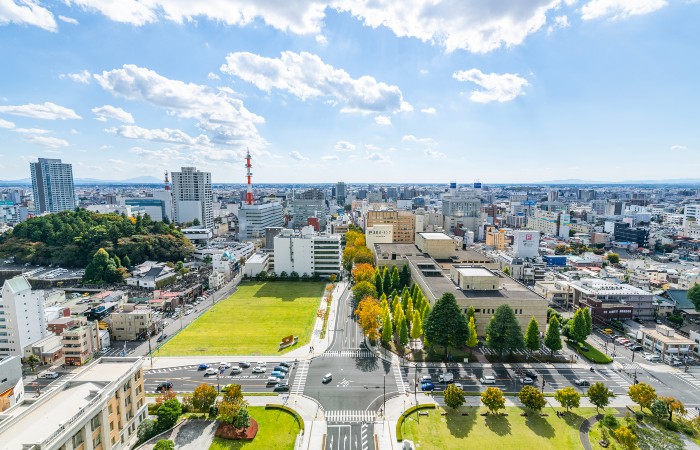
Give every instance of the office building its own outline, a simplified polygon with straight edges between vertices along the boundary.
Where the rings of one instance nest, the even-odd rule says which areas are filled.
[[[517,230],[512,231],[513,237],[513,253],[515,257],[524,258],[533,258],[539,256],[539,247],[540,235],[539,231]]]
[[[321,231],[325,230],[327,221],[326,217],[328,213],[323,192],[317,189],[311,189],[296,195],[292,201],[292,228],[300,228],[309,224],[308,221],[311,217],[318,219],[318,225]]]
[[[570,218],[569,214],[564,213],[557,211],[552,212],[537,209],[534,216],[528,217],[527,226],[528,229],[540,231],[543,234],[557,236],[565,240],[569,240]]]
[[[3,419],[0,423],[0,450],[30,449],[35,450],[92,450],[106,449],[117,450],[132,448],[135,442],[138,425],[147,417],[147,409],[141,358],[123,357],[108,358],[104,357],[65,383],[59,384],[54,388],[42,392],[40,398],[24,399],[13,407],[3,412]]]
[[[44,309],[44,291],[32,291],[31,287],[23,276],[17,276],[4,282],[0,304],[0,355],[23,355],[24,348],[47,336],[46,319]]]
[[[301,231],[291,230],[284,230],[274,238],[274,271],[278,275],[285,271],[288,275],[295,272],[301,276],[305,274],[311,276],[315,274],[322,276],[338,275],[341,269],[342,251],[340,236],[314,233],[313,227],[304,227]]]
[[[8,356],[6,357],[0,356],[0,412],[5,411],[16,404],[21,402],[24,397],[24,389],[22,373],[22,366],[20,356]]]
[[[153,221],[163,221],[167,218],[168,222],[173,220],[173,199],[171,190],[164,190],[162,191],[154,191],[151,197],[127,198],[123,199],[123,204],[137,208],[145,214],[149,215]]]
[[[69,366],[81,366],[93,358],[96,352],[101,349],[99,334],[98,321],[90,321],[90,322],[64,330],[61,334],[63,345],[63,351],[65,364]]]
[[[76,206],[73,176],[72,165],[62,163],[60,159],[53,159],[39,158],[37,163],[30,163],[30,167],[34,202],[35,214],[50,213],[55,213],[66,210],[73,210]]]
[[[173,184],[173,217],[175,222],[179,224],[192,222],[196,219],[202,227],[209,229],[213,228],[213,198],[211,182],[211,173],[198,171],[195,167],[182,167],[181,172],[172,172]]]
[[[645,247],[648,246],[649,238],[649,230],[644,228],[632,228],[629,223],[623,222],[614,222],[614,235],[615,241],[624,242],[630,242],[635,243],[641,247]]]
[[[366,215],[365,222],[365,227],[371,227],[384,224],[393,226],[393,242],[398,243],[413,243],[415,240],[415,215],[410,211],[402,211],[391,209],[384,209],[380,210],[369,210]]]
[[[573,306],[577,308],[589,307],[594,322],[599,323],[607,322],[612,319],[622,320],[631,319],[652,320],[654,317],[653,294],[627,284],[618,284],[600,279],[590,278],[572,282],[571,286],[573,290]]]
[[[335,195],[337,200],[338,205],[343,205],[345,204],[346,196],[346,187],[344,182],[338,182],[336,186],[336,191]]]
[[[444,233],[434,232],[424,232],[422,233],[416,233],[415,244],[418,249],[423,253],[428,254],[433,258],[437,260],[447,260],[456,255],[457,249],[457,242],[449,236]]]
[[[242,204],[238,212],[239,226],[239,239],[242,240],[260,238],[264,237],[266,232],[266,228],[275,227],[282,227],[284,223],[282,205],[276,201],[262,204]]]

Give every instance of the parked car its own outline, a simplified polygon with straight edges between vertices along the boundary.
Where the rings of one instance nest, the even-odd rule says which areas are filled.
[[[231,370],[231,375],[237,375],[242,373],[242,368],[237,366],[233,366]]]
[[[198,368],[199,371],[206,370],[210,367],[208,366],[210,365],[203,363],[199,365]]]
[[[528,377],[534,380],[535,380],[538,378],[538,374],[534,370],[528,369],[525,372],[526,377]]]
[[[252,372],[255,373],[262,373],[266,372],[266,368],[265,367],[257,366],[253,368]]]
[[[431,382],[425,382],[421,384],[421,389],[424,391],[433,391],[435,387],[433,383]]]
[[[479,379],[480,383],[485,384],[495,384],[496,382],[496,380],[494,376],[490,375],[485,375]]]
[[[454,381],[454,376],[452,373],[447,372],[443,373],[439,373],[438,380],[441,382],[450,383]]]
[[[273,369],[273,370],[282,372],[287,373],[289,370],[289,368],[282,366],[275,366]]]
[[[270,385],[271,384],[278,384],[280,381],[280,379],[274,376],[271,376],[267,378],[267,380],[266,384]]]
[[[157,338],[157,342],[161,342],[165,340],[167,337],[167,335],[163,333],[164,334],[162,334]]]
[[[214,368],[210,368],[206,369],[204,374],[205,376],[214,375],[218,374],[218,370]]]
[[[173,386],[172,382],[162,382],[160,383],[159,383],[156,389],[156,393],[164,392],[172,389],[174,387]]]
[[[279,384],[276,384],[273,390],[276,392],[284,392],[289,391],[289,385],[287,384],[277,383]]]
[[[219,368],[225,368],[227,369],[231,367],[231,363],[226,362],[223,362],[219,363]]]
[[[531,384],[533,383],[533,379],[529,377],[523,377],[519,380],[521,384]]]
[[[250,362],[242,361],[244,362],[239,362],[239,366],[242,368],[249,368],[251,366]]]
[[[646,355],[645,359],[650,362],[657,362],[661,361],[661,357],[657,355],[652,355],[654,354],[647,356]]]
[[[430,375],[425,375],[421,377],[421,383],[428,382],[432,382],[432,379]]]
[[[584,387],[590,386],[590,382],[588,380],[579,378],[579,379],[574,380],[574,382],[577,386]]]
[[[287,362],[281,362],[280,361],[279,366],[290,368],[291,367],[293,363]]]
[[[327,373],[322,379],[322,383],[326,384],[329,383],[332,379],[332,375],[331,373]]]
[[[59,377],[59,375],[57,372],[49,371],[45,371],[41,376],[41,378],[50,379],[55,379]]]
[[[272,371],[270,375],[278,378],[283,379],[286,377],[286,373],[285,372],[277,371]]]

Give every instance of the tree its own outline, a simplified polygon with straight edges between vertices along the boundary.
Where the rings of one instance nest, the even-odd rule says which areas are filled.
[[[400,274],[398,269],[395,265],[392,267],[391,274],[391,282],[392,288],[398,290],[402,289],[402,288],[400,280]]]
[[[592,326],[592,318],[590,310],[588,307],[584,307],[586,308],[583,308],[583,314],[584,320],[586,327],[586,337],[590,335],[591,334],[593,329]]]
[[[509,305],[505,304],[498,307],[487,328],[486,333],[486,344],[493,350],[497,352],[500,362],[504,351],[512,352],[513,350],[522,349],[525,345],[519,323],[518,323],[513,310]]]
[[[33,373],[37,365],[39,365],[41,361],[40,360],[36,355],[32,353],[29,357],[27,357],[25,361],[30,367],[30,371]]]
[[[410,337],[413,339],[419,339],[423,333],[423,329],[421,316],[418,310],[415,310],[413,314],[413,319],[411,322],[411,326]]]
[[[138,442],[142,443],[146,441],[155,435],[157,431],[156,429],[156,425],[154,421],[149,419],[144,419],[139,425],[137,429],[137,434]]]
[[[127,268],[128,270],[131,266],[131,261],[128,255],[125,255],[122,259],[122,263],[123,267]]]
[[[192,221],[192,226],[200,226],[201,224],[200,220],[198,218],[194,218]]]
[[[433,308],[424,322],[424,333],[427,340],[432,344],[438,345],[444,347],[444,359],[447,359],[449,345],[456,346],[461,345],[465,342],[468,335],[468,327],[464,318],[460,311],[453,293],[447,292],[442,295]]]
[[[629,396],[631,400],[640,405],[640,409],[650,408],[652,403],[657,399],[657,395],[655,389],[651,386],[645,383],[640,383],[630,386],[629,391]]]
[[[686,412],[684,405],[681,401],[673,397],[667,396],[669,397],[659,397],[659,400],[663,401],[666,407],[668,414],[668,420],[672,422],[674,413],[685,414]]]
[[[352,289],[354,301],[356,305],[360,302],[366,297],[377,298],[377,292],[373,284],[366,281],[354,284]]]
[[[617,440],[625,450],[635,450],[637,442],[637,437],[631,429],[625,425],[621,425],[616,429],[613,432]]]
[[[401,270],[400,275],[400,284],[401,288],[408,286],[410,281],[410,273],[409,269],[408,264],[404,263]]]
[[[223,401],[238,401],[243,399],[242,387],[238,384],[229,384],[222,389],[223,397]]]
[[[461,407],[465,402],[465,396],[463,390],[454,384],[449,384],[444,391],[444,400],[446,405],[454,409]]]
[[[470,316],[468,323],[468,336],[465,344],[470,350],[470,354],[472,354],[473,350],[479,344],[477,333],[474,316]]]
[[[586,323],[583,311],[582,309],[578,309],[575,313],[573,319],[573,324],[570,328],[570,337],[576,341],[581,342],[585,341],[587,335],[586,331],[587,331]]]
[[[696,310],[700,312],[700,284],[697,283],[688,290],[687,295],[688,299],[692,300],[691,301],[694,305]]]
[[[608,253],[606,259],[612,264],[618,264],[620,260],[620,258],[618,254],[614,253],[610,252],[612,253]]]
[[[112,259],[104,248],[100,248],[94,253],[90,262],[85,269],[85,273],[83,279],[88,282],[99,283],[113,283],[111,282],[121,281],[121,275],[113,259]]]
[[[161,439],[154,445],[153,450],[175,450],[175,445],[173,441],[171,440],[165,439]]]
[[[232,424],[235,428],[240,429],[244,429],[249,427],[251,418],[250,417],[247,407],[244,407],[239,409],[238,413],[235,415]]]
[[[408,327],[407,322],[407,318],[406,320],[405,316],[401,322],[399,329],[399,341],[401,345],[405,347],[408,344],[409,340]]]
[[[389,293],[388,292],[384,292],[383,289],[382,277],[379,269],[377,269],[374,276],[374,284],[377,294],[384,294],[388,295]]]
[[[356,264],[352,270],[352,274],[353,280],[357,283],[364,281],[370,282],[370,283],[374,282],[375,276],[375,270],[371,264]]]
[[[490,413],[494,414],[498,412],[498,410],[505,408],[505,399],[502,391],[495,387],[488,387],[485,391],[481,393],[481,402],[488,408]]]
[[[203,383],[194,389],[192,397],[192,405],[194,409],[201,412],[205,412],[209,411],[210,407],[215,403],[217,395],[217,390],[211,385]]]
[[[358,316],[359,322],[365,336],[371,341],[376,341],[380,336],[379,332],[380,324],[380,319],[382,311],[376,298],[369,296],[365,296],[359,303],[355,313]]]
[[[545,346],[550,350],[552,357],[554,352],[561,350],[563,346],[560,333],[560,328],[559,321],[556,316],[552,316],[548,326],[544,341]]]
[[[518,397],[525,407],[529,408],[535,412],[538,412],[545,406],[546,402],[544,395],[540,390],[533,386],[525,385],[521,390],[518,395]]]
[[[506,275],[510,276],[510,269],[506,266],[505,268],[504,266],[503,273]]]
[[[470,305],[467,311],[466,318],[467,322],[469,323],[469,321],[473,318],[475,322],[476,321],[475,314],[475,310],[473,306],[474,305]]]
[[[525,333],[525,347],[530,350],[534,352],[540,349],[540,344],[539,331],[538,324],[534,316],[532,316]]]
[[[158,418],[157,421],[157,427],[159,432],[167,430],[171,428],[176,424],[179,417],[182,413],[182,407],[180,402],[176,398],[172,398],[162,403],[158,409],[156,414]]]
[[[660,399],[658,399],[651,403],[650,409],[651,413],[658,419],[665,419],[668,415],[668,410],[666,405],[664,401]]]
[[[599,408],[605,408],[609,404],[610,398],[613,398],[615,396],[612,391],[607,388],[603,383],[597,382],[590,386],[587,391],[587,395],[590,401],[596,408],[597,412],[599,412]]]
[[[391,274],[387,271],[389,270],[384,270],[384,274],[382,277],[382,292],[387,293],[387,294],[391,292],[393,288],[392,285],[392,281]],[[386,269],[386,265],[385,268]]]
[[[391,343],[393,339],[393,327],[391,319],[389,315],[386,312],[383,317],[382,324],[382,332],[381,339],[384,344],[387,345]]]
[[[581,395],[572,387],[566,387],[555,392],[555,399],[565,408],[568,413],[571,408],[577,408],[579,407]]]
[[[413,300],[409,295],[408,300],[404,311],[407,318],[411,321],[413,320],[413,315],[414,309]]]

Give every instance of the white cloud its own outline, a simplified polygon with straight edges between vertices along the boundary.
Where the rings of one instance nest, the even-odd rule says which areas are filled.
[[[384,155],[378,152],[373,152],[368,155],[367,158],[369,161],[373,161],[382,164],[391,164],[392,162],[390,157],[386,155]]]
[[[61,74],[60,73],[59,78],[64,79],[69,79],[76,82],[87,84],[91,81],[91,76],[90,72],[86,70],[83,70],[77,73]]]
[[[114,159],[109,159],[108,162],[115,164],[122,165],[126,163],[124,160]]]
[[[339,160],[338,156],[334,155],[325,155],[321,157],[322,160],[327,161],[332,161]]]
[[[526,79],[520,77],[516,74],[498,74],[494,73],[486,74],[477,69],[472,69],[464,71],[459,71],[453,74],[453,78],[462,81],[467,81],[472,82],[480,86],[483,90],[476,90],[471,92],[470,99],[475,102],[482,103],[486,103],[494,101],[503,102],[510,101],[523,94],[522,89],[529,84]]]
[[[318,44],[325,47],[328,43],[328,41],[327,37],[321,34],[319,34],[315,36],[315,39]]]
[[[324,63],[319,56],[306,52],[296,53],[285,50],[279,58],[268,58],[248,52],[230,53],[226,59],[226,64],[222,65],[220,71],[233,75],[253,84],[264,92],[269,92],[274,88],[288,92],[304,101],[313,98],[323,98],[333,100],[344,104],[342,112],[383,112],[412,111],[411,105],[404,101],[401,91],[397,86],[388,85],[366,75],[354,80],[347,72]]]
[[[670,147],[670,149],[676,151],[683,150],[687,150],[687,146],[683,145],[674,145]]]
[[[289,156],[294,159],[298,161],[301,161],[308,160],[308,158],[304,156],[300,153],[297,151],[291,151],[290,153],[289,151]]]
[[[31,134],[27,134],[23,136],[25,140],[33,144],[41,146],[48,148],[57,148],[66,147],[70,144],[65,140],[49,136]]]
[[[98,121],[106,122],[108,119],[112,119],[127,123],[134,124],[134,119],[132,115],[121,108],[108,105],[103,105],[105,106],[93,108],[91,111],[97,116]]]
[[[10,129],[15,127],[15,124],[12,122],[1,119],[0,120],[0,128]]]
[[[76,135],[80,133],[75,129],[71,129],[70,132],[71,134]]]
[[[257,151],[267,144],[259,134],[255,124],[264,123],[263,118],[247,110],[240,99],[233,98],[225,92],[219,91],[206,86],[166,78],[151,70],[133,65],[125,65],[121,68],[93,75],[102,88],[115,95],[130,100],[140,100],[164,109],[170,114],[178,117],[197,120],[198,127],[211,134],[211,141],[228,144],[243,144]]]
[[[581,7],[581,15],[584,20],[589,20],[604,17],[610,17],[613,19],[623,19],[631,16],[648,14],[669,5],[667,0],[591,0]]]
[[[14,115],[41,119],[52,120],[81,119],[73,110],[50,102],[45,102],[42,104],[30,104],[10,106],[0,106],[0,113],[4,113]]]
[[[106,131],[124,138],[133,139],[138,139],[157,142],[177,143],[178,144],[206,146],[210,144],[209,138],[205,135],[200,135],[197,137],[193,137],[178,129],[172,129],[168,128],[160,129],[148,129],[133,125],[124,125],[117,128],[109,128]]]
[[[351,152],[355,150],[356,146],[353,144],[349,142],[345,141],[338,141],[335,145],[334,147],[335,151],[342,152]]]
[[[570,26],[568,16],[564,15],[560,15],[562,16],[558,16],[554,17],[554,23],[548,27],[548,33],[552,33],[554,30],[566,28]]]
[[[427,107],[429,108],[425,108],[421,109],[421,112],[427,114],[432,115],[436,114],[436,109],[433,107]]]
[[[424,149],[424,154],[429,157],[436,159],[442,158],[446,158],[446,156],[444,153],[430,149]]]
[[[42,135],[51,133],[51,131],[49,130],[37,128],[17,128],[13,130],[18,133],[25,134],[29,134]]]
[[[425,144],[431,146],[435,146],[438,144],[437,143],[434,139],[430,138],[417,138],[416,136],[412,135],[406,135],[402,137],[402,141],[409,142],[413,142]]]
[[[375,123],[382,126],[391,126],[392,122],[391,123],[391,119],[389,116],[381,115],[375,117]]]
[[[363,20],[365,25],[376,28],[387,27],[400,37],[412,37],[428,42],[443,46],[448,53],[460,49],[478,53],[485,53],[503,46],[508,47],[521,44],[528,35],[537,31],[545,25],[547,12],[558,6],[562,0],[495,1],[483,0],[404,0],[400,2],[393,0],[337,0],[334,4],[339,10],[346,11]]]
[[[429,72],[429,70],[425,69],[420,69],[419,71],[420,75],[427,75]]]
[[[212,72],[209,72],[207,76],[209,80],[220,80],[220,76]]]
[[[61,15],[58,16],[58,17],[60,21],[74,25],[79,25],[79,23],[76,19],[69,17]]]
[[[35,0],[21,0],[17,2],[14,0],[0,0],[0,25],[4,25],[9,23],[24,24],[36,26],[49,31],[55,32],[57,29],[57,25],[53,15],[50,11],[42,7]]]

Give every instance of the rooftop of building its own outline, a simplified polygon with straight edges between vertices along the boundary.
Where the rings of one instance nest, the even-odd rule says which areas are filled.
[[[401,243],[374,243],[375,251],[376,255],[384,255],[411,256],[415,256],[424,254],[413,244]]]
[[[248,258],[247,263],[257,263],[259,264],[270,258],[270,254],[268,253],[256,253],[252,255],[252,256]]]
[[[660,325],[655,328],[640,327],[640,331],[644,334],[647,335],[654,339],[662,342],[666,344],[687,345],[696,345],[695,341],[675,333],[675,330],[666,326]]]
[[[20,275],[5,281],[5,285],[9,288],[12,293],[17,293],[28,290],[31,290],[31,287],[25,277]]]
[[[451,237],[444,233],[436,232],[418,232],[420,233],[416,233],[427,240],[448,240],[452,241]]]
[[[593,278],[588,278],[573,282],[573,285],[586,293],[592,295],[653,295],[649,292],[627,284],[618,284],[605,280]]]
[[[475,266],[465,267],[458,266],[454,268],[458,272],[463,276],[468,277],[498,277],[493,272],[483,267],[479,267]]]

